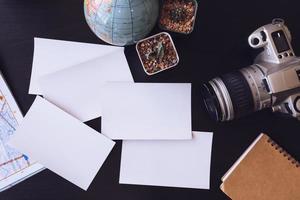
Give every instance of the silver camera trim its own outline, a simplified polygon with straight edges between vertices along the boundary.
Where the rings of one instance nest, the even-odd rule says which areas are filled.
[[[233,105],[228,91],[224,83],[221,79],[217,77],[209,82],[210,86],[211,85],[215,92],[219,103],[222,114],[220,121],[228,121],[234,119],[234,114]]]
[[[285,25],[283,20],[279,19],[274,19],[272,23],[259,28],[250,35],[248,39],[249,45],[253,48],[265,48],[256,58],[254,64],[240,70],[247,82],[250,88],[252,94],[254,106],[253,111],[257,111],[267,108],[272,108],[274,112],[279,112],[287,114],[300,120],[300,59],[295,56],[291,43],[292,38],[289,30]],[[234,107],[229,92],[221,78],[217,77],[208,82],[210,83],[220,106],[219,121],[228,121],[234,119],[235,115]]]

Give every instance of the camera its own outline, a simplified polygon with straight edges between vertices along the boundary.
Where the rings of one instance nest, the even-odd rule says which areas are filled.
[[[260,110],[268,108],[272,108],[273,112],[279,112],[290,116],[300,120],[300,59],[296,57],[291,44],[292,37],[290,32],[282,19],[274,19],[272,23],[261,27],[255,31],[249,36],[248,41],[249,45],[253,48],[263,48],[263,50],[256,58],[254,64],[237,71],[226,74],[215,78],[203,85],[201,92],[204,100],[205,105],[211,117],[217,121],[228,121],[239,118]]]

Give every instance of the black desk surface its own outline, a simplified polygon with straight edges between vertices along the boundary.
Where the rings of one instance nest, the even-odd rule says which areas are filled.
[[[221,1],[211,0],[201,0],[199,4],[197,19],[194,32],[189,36],[172,34],[180,57],[180,63],[178,67],[151,77],[145,74],[139,62],[134,46],[126,48],[126,54],[135,82],[193,82],[192,104],[193,114],[193,130],[206,131],[214,131],[214,136],[211,167],[211,190],[206,190],[120,185],[118,183],[121,143],[119,141],[93,182],[89,190],[85,192],[48,170],[44,171],[8,190],[0,194],[0,200],[24,200],[51,199],[94,200],[98,199],[111,200],[162,200],[169,199],[176,200],[189,199],[222,200],[229,199],[219,190],[220,178],[260,132],[265,132],[289,151],[296,159],[300,160],[300,122],[272,114],[268,111],[263,111],[237,121],[217,124],[209,119],[203,105],[199,91],[199,85],[217,75],[251,64],[257,52],[249,47],[247,41],[248,35],[257,28],[265,24],[270,23],[273,18],[278,17],[284,18],[292,33],[295,52],[300,56],[300,45],[299,0],[254,0],[250,1],[232,0]],[[12,90],[23,112],[26,113],[33,101],[34,96],[28,95],[28,91],[31,69],[33,50],[33,38],[38,37],[85,42],[94,43],[103,43],[90,30],[85,21],[83,13],[83,0],[46,0],[42,1],[34,0],[0,0],[0,68]],[[100,118],[87,124],[100,131],[101,126]],[[152,33],[160,31],[157,27]]]

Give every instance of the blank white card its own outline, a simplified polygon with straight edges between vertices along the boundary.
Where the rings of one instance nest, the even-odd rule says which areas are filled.
[[[112,149],[115,143],[101,134],[89,127],[40,97],[37,97],[21,124],[12,138],[11,143],[21,151],[54,172],[73,183],[85,190],[89,187],[89,186]]]
[[[187,83],[107,83],[101,91],[102,97],[102,133],[112,139],[120,139],[127,140],[131,139],[136,140],[142,140],[151,139],[155,140],[159,139],[163,140],[168,139],[191,139],[192,135],[191,122],[191,84]]]
[[[120,176],[119,183],[124,184],[148,185],[155,186],[182,187],[184,188],[209,189],[210,185],[210,173],[211,153],[213,133],[205,132],[193,132],[193,140],[171,141],[135,141],[133,140],[123,141],[122,148]]]
[[[33,60],[31,77],[29,90],[29,94],[42,94],[38,82],[41,77],[66,68],[101,57],[110,53],[117,51],[123,51],[124,47],[117,47],[105,45],[93,44],[77,42],[58,40],[39,38],[34,38],[34,53]]]
[[[64,110],[78,119],[82,121],[88,121],[101,116],[102,105],[100,103],[102,95],[102,86],[109,81],[124,81],[133,82],[133,79],[123,51],[116,51],[105,56],[97,58],[93,60],[79,64],[75,66],[62,70],[56,72],[43,77],[39,80],[39,85],[44,97],[48,100]]]

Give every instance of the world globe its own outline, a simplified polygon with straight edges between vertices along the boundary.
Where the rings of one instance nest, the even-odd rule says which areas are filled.
[[[144,38],[149,34],[155,25],[159,14],[159,0],[84,0],[84,11],[86,20],[88,24],[91,29],[99,38],[108,43],[119,46],[131,45]]]

